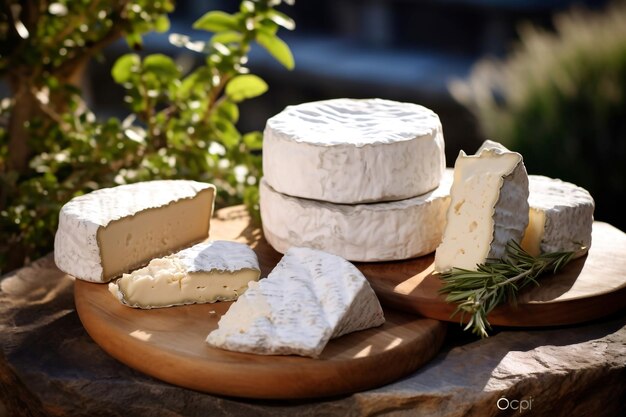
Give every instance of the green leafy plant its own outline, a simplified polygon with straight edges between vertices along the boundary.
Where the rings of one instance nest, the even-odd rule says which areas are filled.
[[[597,203],[596,217],[626,228],[620,207],[625,203],[626,175],[626,54],[626,4],[620,2],[602,12],[586,12],[578,10],[555,17],[555,34],[528,26],[522,29],[520,45],[503,61],[484,60],[476,65],[468,80],[453,82],[450,87],[454,97],[474,112],[484,133],[523,154],[529,173],[561,178],[589,189]]]
[[[128,54],[119,58],[112,69],[113,78],[126,89],[126,99],[134,115],[126,127],[128,133],[140,143],[139,152],[141,163],[120,173],[123,182],[156,178],[191,178],[215,182],[222,203],[234,203],[243,198],[253,214],[258,213],[258,184],[261,174],[261,156],[262,136],[260,132],[240,133],[236,127],[239,116],[239,102],[264,94],[269,87],[260,77],[251,73],[246,65],[252,42],[257,42],[288,69],[294,68],[294,60],[289,48],[276,34],[279,27],[293,29],[295,24],[289,17],[275,9],[276,1],[243,1],[237,14],[229,14],[219,11],[208,12],[194,23],[193,28],[215,33],[207,41],[191,39],[185,35],[172,34],[169,39],[173,44],[204,55],[204,63],[185,75],[171,58],[161,54],[154,54],[142,58],[136,54]]]
[[[152,30],[168,30],[169,22],[166,14],[174,9],[171,0],[156,2],[146,0],[94,1],[21,1],[9,0],[2,3],[0,11],[0,74],[10,89],[12,97],[3,99],[0,104],[0,272],[17,267],[51,249],[60,206],[73,196],[113,182],[111,172],[126,161],[126,157],[136,146],[120,137],[117,120],[99,124],[81,101],[78,85],[87,62],[109,44],[122,36],[133,39],[137,48],[142,33]]]
[[[125,120],[99,121],[82,100],[76,84],[81,67],[111,41],[123,35],[134,50],[141,46],[142,34],[150,30],[166,31],[170,26],[165,13],[172,11],[171,1],[152,2],[139,0],[117,1],[73,1],[11,3],[0,16],[0,32],[3,48],[0,68],[12,87],[13,97],[0,102],[0,271],[14,268],[51,250],[60,207],[72,197],[103,187],[156,178],[186,178],[215,182],[220,190],[218,204],[228,204],[245,200],[254,211],[258,195],[256,186],[261,168],[259,152],[263,136],[258,132],[240,133],[235,126],[239,116],[238,102],[263,94],[268,88],[263,79],[249,73],[246,63],[251,43],[256,41],[288,68],[293,68],[293,58],[286,44],[275,35],[280,27],[294,28],[293,20],[274,9],[281,1],[243,1],[239,12],[232,14],[213,11],[201,17],[193,27],[215,32],[207,41],[194,41],[180,34],[169,37],[174,44],[205,54],[204,63],[185,75],[172,59],[160,54],[145,56],[127,54],[118,59],[112,70],[112,77],[125,88],[131,113]]]

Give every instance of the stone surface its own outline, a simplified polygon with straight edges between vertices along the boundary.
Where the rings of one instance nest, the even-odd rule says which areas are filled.
[[[504,329],[487,340],[477,340],[461,332],[456,325],[451,325],[445,348],[433,361],[409,377],[380,388],[348,396],[314,401],[260,401],[218,397],[173,386],[140,374],[111,358],[93,342],[83,328],[74,309],[73,281],[54,267],[51,257],[47,257],[26,268],[0,279],[0,416],[216,416],[398,416],[485,416],[508,415],[557,416],[626,416],[626,312],[594,323],[555,329]],[[521,404],[528,408],[522,412],[510,408]],[[509,410],[501,411],[497,406],[505,407],[509,400]]]

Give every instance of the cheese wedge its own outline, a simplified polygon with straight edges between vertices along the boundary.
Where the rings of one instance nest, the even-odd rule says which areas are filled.
[[[63,206],[60,212],[58,229],[55,237],[54,258],[59,269],[77,278],[94,282],[105,282],[148,263],[153,258],[166,255],[206,239],[209,232],[209,222],[212,215],[215,195],[215,185],[185,180],[163,180],[145,182],[98,190],[73,199]]]
[[[542,176],[529,175],[529,203],[530,207],[529,218],[529,223],[521,243],[523,248],[532,255],[536,256],[542,253],[566,251],[574,251],[577,257],[584,255],[591,245],[593,217],[595,205],[592,196],[584,189],[573,184]]]
[[[257,281],[260,276],[260,269],[256,255],[250,247],[241,243],[226,241],[214,241],[201,243],[172,255],[162,258],[154,259],[145,267],[124,275],[116,281],[109,283],[109,289],[124,305],[146,309],[200,303],[212,303],[218,301],[233,301],[246,290],[250,281]]]
[[[448,209],[442,243],[437,248],[435,256],[435,271],[444,272],[456,267],[475,271],[478,264],[484,263],[489,258],[500,258],[504,256],[506,244],[512,239],[520,243],[528,222],[528,178],[522,157],[519,153],[511,152],[499,144],[490,141],[482,146],[476,155],[466,155],[462,150],[455,163],[450,205]]]
[[[230,308],[221,318],[216,329],[207,336],[207,343],[211,346],[228,350],[266,355],[296,355],[318,357],[330,339],[352,332],[382,325],[384,321],[383,312],[376,296],[361,272],[349,262],[337,256],[313,249],[303,248],[290,248],[268,277],[257,282],[251,282],[249,288]]]

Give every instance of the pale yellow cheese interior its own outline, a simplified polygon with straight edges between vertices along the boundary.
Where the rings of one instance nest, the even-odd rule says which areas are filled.
[[[538,256],[541,252],[541,243],[543,238],[546,218],[544,210],[532,208],[529,211],[529,223],[525,231],[521,244],[522,248],[532,256]]]
[[[144,210],[132,216],[113,221],[106,226],[99,229],[97,233],[97,238],[101,256],[104,281],[113,278],[147,263],[154,258],[172,253],[180,249],[208,238],[210,218],[212,214],[214,195],[214,188],[209,188],[199,192],[195,197],[174,202],[166,206]]]
[[[122,296],[123,302],[131,306],[143,308],[163,307],[187,304],[234,300],[247,289],[249,282],[258,280],[260,275],[259,270],[249,269],[242,269],[234,272],[218,271],[187,272],[185,266],[175,257],[154,259],[150,264],[129,274],[125,274],[113,284],[110,284],[110,291],[117,296]]]
[[[451,202],[448,210],[442,242],[435,252],[435,269],[440,272],[447,271],[454,267],[475,270],[477,265],[484,262],[489,255],[494,234],[494,221],[493,217],[496,204],[500,196],[504,176],[509,174],[519,162],[519,156],[513,153],[497,154],[485,152],[479,157],[462,155],[458,158],[455,165],[454,180],[451,190]]]

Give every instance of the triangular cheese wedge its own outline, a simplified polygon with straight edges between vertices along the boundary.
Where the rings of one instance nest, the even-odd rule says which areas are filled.
[[[330,339],[352,332],[384,324],[383,312],[375,294],[360,271],[343,258],[317,250],[306,248],[290,248],[268,277],[257,282],[251,282],[249,288],[219,321],[219,327],[208,335],[207,341],[211,346],[234,351],[268,355],[296,355],[318,357]]]
[[[522,156],[518,153],[510,151],[496,142],[486,141],[475,155],[466,155],[462,150],[455,163],[454,172],[454,180],[451,190],[451,202],[448,209],[442,242],[436,250],[435,261],[435,270],[439,272],[450,271],[453,267],[476,270],[478,264],[484,263],[488,258],[500,258],[504,256],[506,245],[511,239],[520,243],[528,222],[529,213],[528,197],[529,193],[528,178]]]
[[[250,247],[242,243],[227,241],[209,241],[198,244],[166,257],[153,259],[147,266],[124,275],[119,279],[109,283],[109,291],[125,305],[146,309],[200,303],[210,303],[218,301],[232,301],[245,291],[250,281],[257,281],[260,276],[260,270],[256,254]]]

